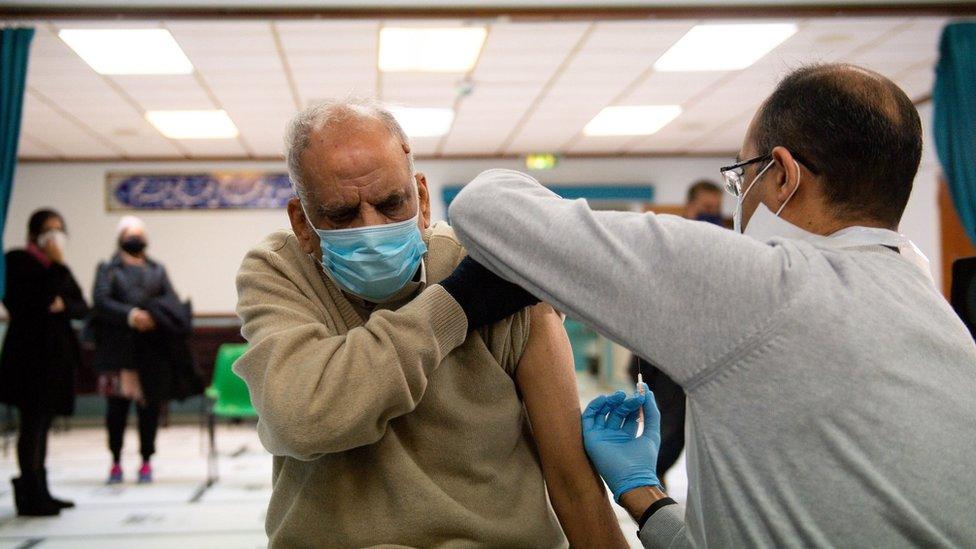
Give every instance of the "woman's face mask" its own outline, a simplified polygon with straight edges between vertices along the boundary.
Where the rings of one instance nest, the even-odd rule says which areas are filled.
[[[341,288],[352,294],[374,303],[383,302],[396,294],[414,277],[427,250],[418,225],[418,215],[401,222],[347,229],[327,230],[315,228],[302,204],[306,219],[319,237],[322,254],[321,264],[326,274]]]
[[[139,255],[147,248],[147,242],[142,236],[129,236],[120,241],[120,248],[131,255]]]
[[[63,252],[66,250],[68,240],[67,235],[64,231],[56,229],[52,229],[41,234],[37,239],[37,246],[42,249],[53,243],[53,245]]]

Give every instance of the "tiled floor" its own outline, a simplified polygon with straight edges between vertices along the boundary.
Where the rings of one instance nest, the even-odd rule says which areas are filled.
[[[208,489],[205,485],[206,469],[204,438],[196,426],[179,426],[161,429],[157,444],[158,452],[154,462],[155,482],[150,485],[136,485],[134,479],[139,463],[136,432],[129,429],[123,462],[126,483],[110,487],[104,484],[109,462],[104,430],[97,428],[77,428],[52,434],[48,462],[51,487],[55,495],[74,500],[78,506],[54,518],[18,518],[14,516],[10,484],[4,479],[0,485],[0,549],[53,548],[90,548],[105,549],[137,547],[141,549],[170,548],[253,548],[266,546],[263,522],[270,490],[271,457],[262,449],[252,425],[222,425],[218,431],[220,481]],[[674,495],[683,496],[687,483],[683,461],[667,476]],[[0,480],[17,474],[13,447],[8,454],[0,456]],[[617,506],[623,531],[634,546],[638,546],[632,521]],[[587,401],[599,392],[587,379],[581,379],[581,399]]]

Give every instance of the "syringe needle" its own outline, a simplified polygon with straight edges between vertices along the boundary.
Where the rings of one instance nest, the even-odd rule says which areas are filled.
[[[638,371],[637,382],[637,387],[638,393],[642,395],[645,393],[643,383],[642,373]],[[643,406],[641,406],[637,420],[639,424],[643,424],[644,420],[644,415]]]

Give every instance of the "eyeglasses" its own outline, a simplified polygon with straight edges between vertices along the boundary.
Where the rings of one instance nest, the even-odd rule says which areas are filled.
[[[743,190],[745,167],[751,164],[770,160],[772,156],[771,152],[736,163],[719,169],[724,179],[726,192],[737,198]],[[817,174],[817,171],[797,154],[791,151],[792,157],[802,164],[813,174]]]
[[[746,166],[772,158],[771,152],[766,154],[754,157],[737,163],[732,165],[720,168],[720,171],[724,179],[725,185],[725,191],[736,198],[742,193],[743,180]]]

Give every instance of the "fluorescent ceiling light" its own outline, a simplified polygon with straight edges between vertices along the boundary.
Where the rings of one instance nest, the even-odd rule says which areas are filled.
[[[682,113],[680,105],[657,105],[655,106],[616,106],[606,107],[585,126],[584,134],[590,136],[617,136],[650,135],[655,133]]]
[[[485,27],[437,28],[407,28],[385,27],[380,31],[379,66],[380,70],[386,72],[408,72],[413,71],[436,72],[466,72],[472,69],[476,63],[487,33]]]
[[[167,29],[66,29],[59,32],[59,37],[99,74],[122,75],[169,74],[190,74],[194,67]]]
[[[145,116],[148,121],[166,137],[173,139],[218,139],[235,138],[238,134],[238,129],[224,110],[191,110],[189,111],[148,111]]]
[[[740,70],[750,66],[797,32],[797,25],[790,23],[781,24],[708,24],[695,26],[677,42],[655,62],[654,69],[658,71],[723,71]]]
[[[455,114],[451,108],[422,108],[400,107],[389,107],[389,109],[409,137],[432,137],[444,135],[450,130]]]

